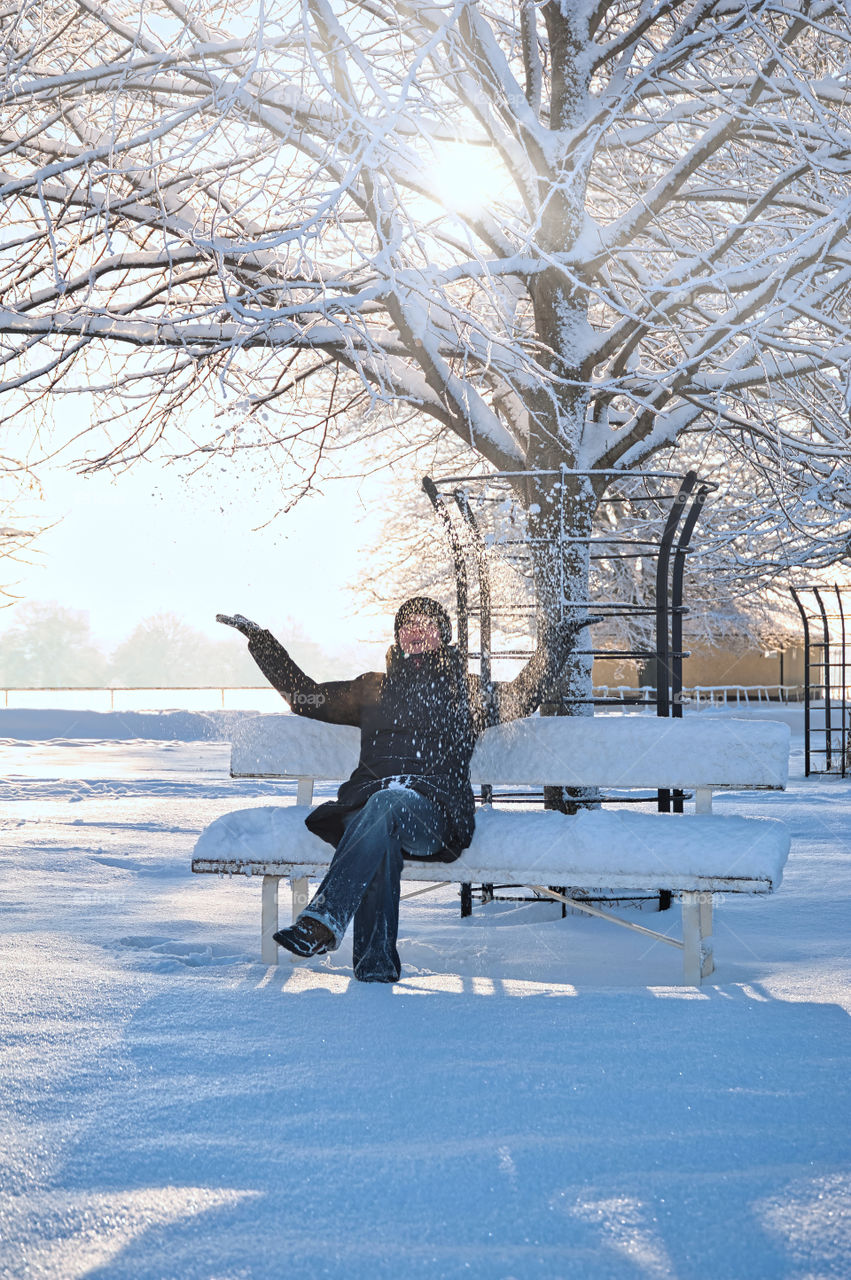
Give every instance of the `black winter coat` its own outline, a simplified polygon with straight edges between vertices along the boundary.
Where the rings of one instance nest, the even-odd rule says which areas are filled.
[[[289,703],[294,713],[330,723],[357,725],[361,730],[360,760],[352,776],[340,787],[336,800],[315,807],[305,821],[309,829],[335,847],[342,835],[344,815],[363,806],[372,794],[393,784],[408,786],[433,802],[447,820],[445,847],[434,860],[454,861],[471,842],[474,830],[475,808],[468,768],[477,736],[489,724],[533,713],[546,687],[562,668],[573,636],[564,632],[553,647],[541,646],[514,681],[493,683],[489,702],[479,675],[462,672],[457,647],[450,645],[431,653],[405,656],[397,644],[388,649],[386,672],[368,672],[351,680],[317,683],[304,673],[270,632],[264,630],[249,641],[249,651],[265,676]]]

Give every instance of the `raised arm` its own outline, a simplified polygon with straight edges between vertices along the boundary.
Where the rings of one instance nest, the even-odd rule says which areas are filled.
[[[289,704],[294,713],[330,723],[360,725],[363,702],[369,695],[372,679],[369,674],[343,681],[316,682],[303,671],[276,638],[267,630],[238,615],[231,617],[217,614],[217,619],[240,630],[248,639],[249,652],[265,677]]]
[[[571,621],[562,623],[553,628],[549,636],[542,639],[528,662],[512,681],[494,683],[495,712],[499,722],[531,715],[546,698],[550,688],[559,677],[570,654],[580,631],[598,621],[600,617],[592,617],[579,622]]]

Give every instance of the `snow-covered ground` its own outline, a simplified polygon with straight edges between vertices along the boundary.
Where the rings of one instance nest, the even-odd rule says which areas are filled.
[[[800,737],[786,795],[721,796],[717,810],[783,817],[792,826],[793,850],[782,887],[771,899],[722,901],[716,915],[717,974],[701,991],[679,987],[680,955],[674,949],[583,916],[561,919],[557,906],[494,904],[461,921],[454,889],[403,906],[400,946],[404,978],[396,987],[363,986],[351,980],[348,944],[332,957],[269,968],[258,963],[259,883],[191,876],[189,858],[199,829],[231,808],[293,796],[287,785],[230,781],[225,742],[8,742],[0,747],[4,774],[0,1045],[0,1276],[101,1280],[275,1280],[286,1277],[543,1277],[846,1280],[851,1273],[848,1050],[851,1001],[851,781],[803,779]],[[647,921],[675,931],[677,911]]]

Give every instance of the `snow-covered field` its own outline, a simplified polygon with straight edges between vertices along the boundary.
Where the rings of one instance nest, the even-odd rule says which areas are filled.
[[[454,890],[420,898],[402,907],[403,980],[396,987],[362,986],[350,979],[349,949],[297,966],[259,964],[260,883],[191,876],[189,856],[200,828],[226,810],[293,794],[285,785],[230,781],[227,743],[5,742],[3,762],[2,1005],[0,1012],[0,1276],[148,1280],[282,1280],[286,1277],[393,1277],[792,1278],[804,1280],[851,1276],[848,1049],[851,1002],[851,782],[803,779],[799,737],[788,794],[718,798],[718,810],[784,817],[792,828],[793,849],[782,888],[772,899],[725,900],[716,913],[717,974],[701,991],[679,987],[680,955],[674,949],[551,906],[494,904],[461,921]],[[675,931],[677,911],[647,921]]]

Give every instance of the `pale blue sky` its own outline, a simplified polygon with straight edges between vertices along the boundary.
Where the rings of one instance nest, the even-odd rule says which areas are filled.
[[[40,472],[45,499],[28,507],[36,523],[58,523],[38,541],[28,564],[4,566],[4,578],[25,601],[51,601],[89,613],[94,636],[106,649],[116,645],[143,618],[159,611],[173,612],[193,626],[219,639],[228,633],[214,621],[216,612],[240,612],[285,635],[288,619],[299,619],[306,633],[331,654],[362,644],[358,658],[383,661],[391,618],[360,613],[347,585],[356,581],[378,534],[381,491],[377,482],[329,481],[322,496],[310,496],[265,528],[257,528],[282,504],[277,478],[226,460],[218,461],[194,479],[172,468],[141,462],[116,479],[102,473],[84,479],[56,465]],[[18,607],[0,611],[0,632],[15,623]]]

